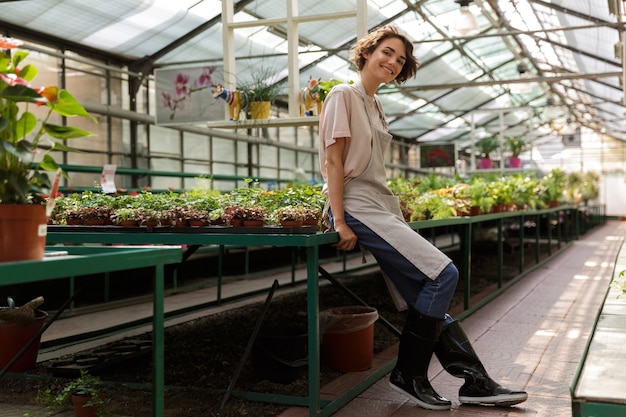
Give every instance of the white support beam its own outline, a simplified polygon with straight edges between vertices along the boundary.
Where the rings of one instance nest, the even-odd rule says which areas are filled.
[[[234,9],[233,0],[222,0],[222,27],[223,49],[224,80],[225,88],[232,89],[236,87],[236,69],[234,45],[235,45],[234,34],[234,29],[231,25],[234,18]]]
[[[288,113],[290,118],[299,117],[299,64],[298,55],[299,39],[298,22],[296,19],[298,15],[298,0],[287,0],[287,7],[288,59]]]

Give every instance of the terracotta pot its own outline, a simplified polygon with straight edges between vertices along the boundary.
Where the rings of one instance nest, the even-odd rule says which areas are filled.
[[[265,224],[264,220],[243,220],[243,226],[248,227],[261,227]]]
[[[229,224],[234,227],[241,227],[243,224],[243,219],[230,219]]]
[[[179,220],[176,220],[174,224],[175,227],[189,227],[190,225],[189,220],[187,219],[183,219]]]
[[[209,224],[208,220],[204,219],[193,219],[189,221],[189,225],[192,227],[203,227],[208,225]]]
[[[479,206],[471,206],[470,209],[469,214],[470,216],[474,216],[481,215],[482,213],[481,207]]]
[[[140,223],[136,220],[123,220],[119,222],[118,225],[124,227],[137,227],[139,224]]]
[[[97,414],[101,406],[89,406],[85,407],[84,405],[89,401],[89,397],[73,395],[72,400],[74,408],[74,413],[75,417],[97,417]]]
[[[47,230],[47,218],[44,205],[28,204],[0,204],[0,262],[2,262],[43,259],[44,254]]]
[[[4,321],[0,322],[0,360],[0,369],[3,369],[17,354],[42,328],[48,316],[46,312],[40,310],[36,310],[36,318],[26,322],[8,322]],[[37,358],[40,341],[40,335],[8,371],[11,372],[24,372],[30,370],[35,366]]]
[[[376,308],[360,306],[335,307],[324,311],[320,314],[320,321],[324,328],[320,350],[322,363],[335,370],[343,372],[349,372],[362,371],[370,368],[373,362],[374,334],[374,324],[378,317]]]
[[[303,221],[303,225],[308,226],[318,226],[319,220],[317,219],[306,219]]]
[[[281,221],[281,226],[286,227],[299,227],[303,225],[303,221],[299,220],[285,220]]]
[[[494,213],[501,213],[506,211],[506,205],[504,204],[498,203],[500,204],[494,204],[492,207],[491,212]]]
[[[150,220],[144,220],[141,224],[141,226],[144,226],[149,228],[153,227],[157,227],[159,224],[158,220],[148,219]]]

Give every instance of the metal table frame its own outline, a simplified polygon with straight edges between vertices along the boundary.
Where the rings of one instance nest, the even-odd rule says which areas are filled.
[[[329,416],[385,375],[390,372],[396,360],[393,360],[371,372],[351,389],[332,400],[320,400],[319,293],[319,246],[335,243],[337,239],[337,233],[247,233],[241,230],[213,229],[206,233],[196,230],[191,232],[177,231],[173,228],[162,230],[124,232],[121,228],[103,228],[89,232],[79,226],[54,227],[48,234],[48,243],[61,243],[65,242],[111,244],[169,244],[237,246],[280,246],[298,248],[304,253],[307,271],[307,309],[308,315],[309,387],[308,398],[233,391],[233,395],[239,395],[252,400],[265,401],[304,406],[309,406],[309,416]],[[408,223],[416,231],[443,226],[455,226],[465,228],[466,232],[464,244],[465,248],[464,258],[468,265],[471,261],[471,233],[473,224],[497,219],[499,236],[498,260],[502,260],[502,220],[509,218],[516,218],[523,224],[525,217],[538,217],[542,215],[556,216],[561,211],[573,213],[575,220],[575,228],[574,239],[578,237],[578,222],[577,209],[570,207],[563,207],[559,209],[550,209],[527,212],[515,212],[469,217],[462,217],[436,221],[431,220]],[[461,318],[470,314],[472,310],[479,308],[483,303],[470,307],[469,292],[470,275],[468,267],[461,278],[466,286],[464,301],[465,311],[456,318]],[[508,287],[499,282],[499,288],[489,300],[496,296]],[[557,242],[561,250],[562,237],[559,225]],[[523,254],[520,250],[520,269]],[[525,236],[520,236],[522,244]]]
[[[164,416],[164,265],[181,262],[182,254],[180,247],[77,247],[54,247],[46,248],[51,251],[67,251],[68,255],[48,257],[42,260],[11,262],[0,263],[0,285],[24,284],[74,276],[109,272],[149,267],[154,267],[153,330],[153,417],[160,417]]]
[[[385,374],[388,370],[381,371],[362,385],[360,391],[347,393],[332,401],[321,401],[320,395],[319,296],[318,278],[319,246],[337,242],[337,233],[297,233],[289,234],[267,233],[202,233],[194,232],[190,233],[173,231],[161,232],[157,231],[131,232],[120,230],[114,231],[109,228],[103,228],[98,232],[88,233],[79,227],[65,226],[48,232],[47,243],[71,242],[76,243],[122,244],[195,245],[236,245],[259,246],[279,246],[300,248],[305,253],[307,270],[307,294],[309,370],[309,386],[307,398],[269,396],[264,394],[234,392],[234,395],[240,395],[251,399],[309,406],[310,416],[325,416],[333,413]]]

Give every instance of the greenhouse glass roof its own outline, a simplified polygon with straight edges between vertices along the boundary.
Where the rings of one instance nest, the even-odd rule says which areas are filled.
[[[349,49],[357,38],[358,16],[353,13],[358,4],[366,4],[365,25],[370,29],[389,23],[395,23],[415,41],[415,52],[422,65],[416,77],[402,86],[383,86],[379,92],[390,121],[390,130],[398,139],[421,142],[454,142],[464,149],[480,137],[495,135],[530,137],[535,144],[561,143],[564,137],[580,128],[626,141],[626,122],[622,83],[624,71],[623,63],[624,5],[622,0],[314,0],[242,0],[234,2],[232,21],[241,25],[233,32],[237,77],[243,80],[256,68],[269,63],[279,69],[277,79],[286,98],[288,87],[288,59],[290,27],[285,18],[289,13],[297,15],[299,85],[303,87],[308,77],[346,81],[356,79],[356,74],[348,61]],[[15,0],[2,3],[0,23],[6,35],[28,39],[43,35],[65,49],[87,54],[94,52],[134,71],[222,62],[224,58],[222,0],[109,0],[105,2],[74,0]],[[478,21],[478,34],[460,36],[453,27],[463,2]],[[263,19],[268,24],[256,26],[244,23]],[[326,15],[325,21],[305,18]]]

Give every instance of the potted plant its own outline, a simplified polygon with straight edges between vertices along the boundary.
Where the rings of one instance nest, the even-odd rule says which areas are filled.
[[[548,207],[558,207],[564,195],[566,177],[566,173],[560,169],[553,169],[548,175],[544,176],[540,182],[540,185],[538,189],[540,195],[543,203]]]
[[[482,178],[474,178],[470,184],[469,190],[470,202],[470,216],[485,214],[490,212],[494,204],[494,199],[487,191],[488,182]]]
[[[116,415],[106,408],[109,401],[104,394],[104,385],[100,378],[89,373],[81,369],[80,375],[74,379],[67,382],[59,393],[55,395],[50,389],[39,391],[37,395],[37,402],[47,408],[60,410],[74,408],[74,415],[77,417],[113,417]]]
[[[139,208],[129,207],[121,207],[123,208],[114,209],[110,216],[113,224],[125,227],[131,227],[138,226],[140,221],[141,211]]]
[[[0,262],[43,258],[45,242],[45,226],[47,222],[46,197],[52,188],[50,179],[45,171],[59,171],[51,152],[59,149],[70,150],[62,141],[92,135],[92,133],[70,126],[53,125],[49,120],[54,113],[65,117],[76,116],[84,117],[95,121],[78,101],[66,90],[53,86],[34,88],[30,86],[37,73],[37,69],[32,65],[24,65],[28,52],[16,50],[20,43],[6,38],[0,38],[0,112],[0,236],[11,236],[11,239],[0,239]],[[44,137],[50,138],[50,148],[43,152],[38,146]],[[44,116],[41,120],[35,115],[37,107],[47,108]],[[34,157],[38,152],[42,156],[37,162]],[[13,50],[11,55],[3,50]]]
[[[264,206],[258,205],[253,205],[251,206],[243,207],[243,226],[247,226],[258,227],[263,226],[267,218],[268,211]]]
[[[489,137],[485,137],[479,140],[474,145],[480,150],[482,158],[480,161],[480,169],[492,169],[492,161],[490,155],[491,153],[499,148],[499,142],[496,136],[490,136]]]
[[[248,83],[243,85],[241,88],[247,98],[249,114],[251,119],[265,119],[269,118],[271,106],[274,102],[276,98],[280,93],[280,85],[276,83],[274,70],[269,67],[263,67],[251,70],[252,80]]]
[[[301,206],[289,206],[285,206],[279,207],[271,213],[271,218],[274,222],[283,226],[284,227],[297,227],[302,226],[304,221],[305,215],[305,208]]]
[[[523,138],[515,137],[506,137],[505,140],[508,150],[511,150],[512,155],[509,159],[509,164],[511,168],[521,168],[521,160],[519,157],[520,154],[528,148],[528,144]]]

